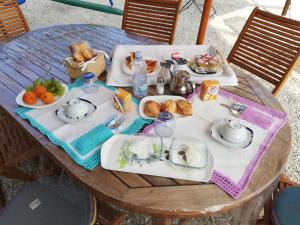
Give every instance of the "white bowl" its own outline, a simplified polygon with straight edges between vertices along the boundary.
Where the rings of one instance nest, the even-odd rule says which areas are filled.
[[[63,105],[63,109],[66,116],[71,119],[79,119],[83,117],[89,112],[89,108],[88,104],[80,99],[76,98],[74,98],[67,103]]]
[[[229,121],[222,126],[220,130],[220,133],[224,139],[232,143],[242,143],[246,140],[247,136],[247,130],[245,126],[241,125],[239,121],[237,120],[232,120],[234,121]]]

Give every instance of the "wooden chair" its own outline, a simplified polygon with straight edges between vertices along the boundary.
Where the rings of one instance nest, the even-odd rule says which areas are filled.
[[[30,135],[23,131],[21,127],[15,122],[13,120],[10,116],[6,114],[4,110],[0,106],[0,177],[6,177],[6,178],[22,180],[27,181],[34,181],[36,177],[23,171],[17,167],[26,162],[42,154],[39,144],[34,141]],[[95,219],[98,225],[119,225],[125,220],[126,214],[118,211],[114,209],[107,204],[101,201],[97,201],[97,205],[98,211],[97,215]],[[41,165],[44,167],[48,167],[46,164],[52,164],[49,166],[54,167],[55,171],[51,168],[44,168],[48,173],[41,174],[45,176],[49,175],[49,171],[52,175],[54,171],[57,175],[58,168],[54,166],[52,161],[45,160],[45,164]],[[0,210],[5,204],[4,195],[2,191],[0,185]]]
[[[19,6],[16,2],[15,0],[0,0],[0,42],[2,42],[15,37],[19,35],[29,31],[30,30],[28,25],[22,12]]]
[[[256,75],[274,85],[275,87],[272,93],[276,96],[290,75],[300,58],[300,21],[294,20],[263,11],[256,7],[251,14],[237,40],[228,57],[228,62],[232,63]]]
[[[122,25],[122,29],[135,34],[146,37],[151,38],[158,41],[169,44],[173,44],[179,12],[182,0],[126,0],[124,9],[124,13]]]
[[[96,223],[97,209],[96,200],[94,196],[82,189],[68,178],[66,177],[46,177],[38,181],[32,182],[20,191],[0,212],[0,225],[6,225],[10,224],[19,225],[27,224],[34,225],[52,225],[56,224],[67,225],[93,225]]]

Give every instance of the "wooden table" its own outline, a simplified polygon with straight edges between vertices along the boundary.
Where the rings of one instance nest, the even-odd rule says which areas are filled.
[[[289,154],[291,142],[291,132],[288,124],[281,130],[267,152],[256,170],[250,183],[243,194],[238,200],[234,200],[213,184],[206,184],[166,178],[142,175],[109,171],[103,169],[99,166],[91,172],[86,170],[74,163],[64,151],[54,145],[45,137],[29,125],[27,121],[21,120],[15,113],[16,106],[15,97],[26,85],[30,85],[32,81],[44,75],[48,64],[52,66],[51,76],[69,84],[69,80],[65,68],[61,66],[64,58],[69,55],[68,46],[75,41],[84,40],[88,41],[92,47],[110,52],[118,44],[153,44],[154,42],[128,34],[121,30],[108,27],[92,25],[67,25],[45,28],[31,32],[10,42],[0,45],[0,105],[29,133],[41,144],[44,148],[68,173],[79,181],[98,197],[111,202],[121,207],[153,216],[153,224],[169,224],[170,219],[162,219],[177,217],[186,218],[206,216],[215,224],[252,224],[259,212],[265,199],[271,191]],[[228,87],[227,90],[262,104],[281,110],[281,106],[273,96],[263,87],[250,77],[240,75],[239,79],[240,83],[238,87]],[[154,89],[150,88],[150,93],[154,94]]]

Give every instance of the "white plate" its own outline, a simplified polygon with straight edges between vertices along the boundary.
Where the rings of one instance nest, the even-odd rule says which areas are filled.
[[[176,166],[168,161],[166,159],[162,161],[158,160],[152,162],[142,161],[124,161],[125,157],[123,155],[123,142],[128,141],[137,140],[141,138],[151,138],[154,143],[160,143],[160,139],[157,137],[150,137],[129,135],[117,134],[112,137],[102,145],[101,152],[101,166],[106,169],[125,172],[136,173],[157,176],[195,181],[204,182],[208,182],[210,179],[213,171],[214,165],[214,160],[212,154],[208,151],[207,165],[205,168],[194,170],[196,169],[185,168],[180,166]],[[165,145],[170,144],[170,140],[164,140]]]
[[[176,102],[178,100],[184,100],[189,101],[183,97],[179,96],[165,95],[157,95],[155,96],[148,96],[142,99],[139,105],[139,110],[140,116],[146,119],[153,119],[153,117],[149,117],[144,114],[144,107],[146,102],[151,100],[161,104],[168,100],[174,100]],[[181,118],[186,117],[186,116],[179,114],[175,113],[174,116],[176,118]]]
[[[212,128],[211,129],[211,134],[214,139],[224,145],[231,148],[236,149],[244,149],[246,148],[252,143],[254,134],[252,130],[250,128],[246,127],[247,133],[247,137],[245,141],[241,143],[233,143],[228,141],[224,139],[220,133],[221,127],[229,121],[225,120],[221,120],[213,124]]]
[[[151,73],[145,74],[148,76],[150,76],[158,74],[160,72],[161,68],[159,60],[151,58],[146,58],[146,60],[152,60],[157,61],[156,66],[153,72]],[[122,67],[123,71],[127,74],[132,76],[132,74],[133,76],[132,71],[128,66],[126,62],[126,58],[124,61],[123,59]]]
[[[66,84],[62,83],[61,83],[62,85],[65,89],[64,94],[61,96],[56,96],[54,102],[50,104],[45,104],[38,98],[36,103],[33,105],[29,105],[24,102],[22,98],[26,91],[25,89],[18,94],[16,98],[16,103],[21,106],[27,107],[28,108],[41,109],[50,107],[58,103],[66,97],[68,90],[68,86]]]
[[[67,117],[64,111],[63,106],[60,106],[55,112],[56,116],[62,121],[66,123],[73,124],[80,122],[86,119],[90,116],[96,111],[97,107],[97,106],[93,104],[89,101],[88,100],[79,98],[80,100],[84,102],[88,105],[89,109],[88,113],[83,116],[84,117],[74,119]]]

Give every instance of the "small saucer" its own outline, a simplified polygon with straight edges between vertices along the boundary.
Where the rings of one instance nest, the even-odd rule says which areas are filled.
[[[241,143],[233,143],[224,139],[220,133],[220,131],[223,125],[229,122],[226,120],[221,120],[217,122],[213,124],[213,125],[211,128],[211,134],[214,139],[224,145],[231,148],[236,149],[244,149],[248,147],[252,142],[253,141],[254,133],[250,128],[246,127],[245,127],[247,131],[247,135],[245,141]]]
[[[81,117],[73,118],[68,117],[65,113],[63,107],[64,106],[60,106],[55,112],[55,113],[60,120],[66,123],[72,124],[77,123],[83,120],[88,118],[90,116],[96,111],[97,107],[97,106],[93,104],[89,101],[88,100],[79,98],[81,101],[88,105],[89,109],[87,113]],[[65,103],[68,104],[69,102]]]

